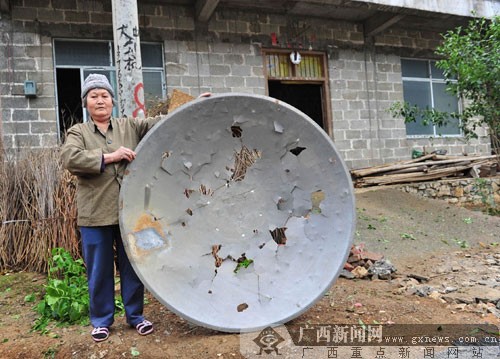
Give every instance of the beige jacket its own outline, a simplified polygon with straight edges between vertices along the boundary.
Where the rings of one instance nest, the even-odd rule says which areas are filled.
[[[134,150],[141,139],[160,119],[160,116],[152,118],[142,119],[122,118],[118,119],[112,118],[106,134],[101,133],[92,120],[85,123],[76,124],[69,129],[62,150],[62,158],[65,168],[78,177],[77,199],[78,217],[77,222],[79,226],[101,226],[118,224],[119,210],[118,204],[119,200],[119,193],[123,176],[128,162],[124,160],[118,163],[103,164],[103,154],[115,152],[121,145]]]

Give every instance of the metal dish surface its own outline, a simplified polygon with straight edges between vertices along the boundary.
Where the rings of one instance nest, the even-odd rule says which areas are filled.
[[[335,282],[349,254],[355,226],[355,209],[353,189],[349,172],[331,140],[323,130],[306,115],[288,104],[266,96],[230,93],[198,99],[180,107],[161,120],[143,139],[136,149],[137,157],[129,166],[123,180],[120,195],[120,227],[126,250],[135,270],[149,291],[170,310],[194,324],[225,332],[247,332],[285,323],[303,313],[321,298]]]

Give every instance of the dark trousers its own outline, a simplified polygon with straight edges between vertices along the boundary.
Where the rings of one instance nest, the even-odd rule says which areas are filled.
[[[118,224],[113,226],[87,227],[80,227],[82,238],[83,254],[87,270],[88,283],[90,299],[90,321],[94,327],[110,327],[114,321],[115,304],[114,299],[114,244],[116,244],[118,264],[120,275],[121,292],[128,324],[135,326],[143,320],[144,287],[130,263],[124,248]]]

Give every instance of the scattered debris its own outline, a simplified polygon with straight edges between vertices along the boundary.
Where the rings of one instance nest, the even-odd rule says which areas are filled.
[[[417,274],[413,274],[414,273],[406,275],[410,278],[416,279],[419,282],[428,282],[429,280],[429,278],[425,276]]]
[[[385,259],[383,259],[376,261],[369,269],[369,274],[373,277],[377,277],[378,279],[387,280],[392,279],[392,274],[396,272],[396,268],[394,266],[389,260]]]
[[[465,311],[475,313],[482,317],[492,315],[496,318],[500,318],[500,253],[491,253],[483,248],[479,253],[463,252],[457,252],[452,254],[451,260],[442,266],[433,269],[435,275],[425,276],[410,274],[397,280],[399,287],[396,291],[397,294],[414,295],[431,298],[439,301],[444,304],[454,313]]]
[[[339,276],[349,279],[357,278],[359,279],[366,278],[387,280],[392,279],[392,274],[396,272],[396,269],[389,260],[384,259],[383,255],[365,250],[365,244],[361,244],[359,245],[353,245],[351,248],[349,257],[342,270]]]

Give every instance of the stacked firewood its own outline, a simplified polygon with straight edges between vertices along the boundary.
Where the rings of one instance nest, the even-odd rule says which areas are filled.
[[[351,174],[353,181],[355,187],[362,187],[397,184],[413,182],[420,182],[433,180],[472,177],[488,177],[496,175],[499,164],[499,157],[495,155],[483,156],[460,156],[440,155],[436,153],[430,153],[414,159],[386,164],[365,168],[351,170]]]

